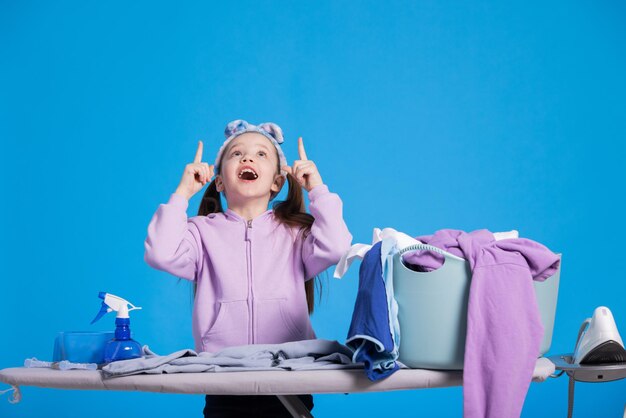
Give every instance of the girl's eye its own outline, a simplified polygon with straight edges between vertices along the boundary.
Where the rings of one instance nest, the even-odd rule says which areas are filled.
[[[267,154],[263,151],[260,151],[258,154],[265,156]]]
[[[234,151],[234,153],[233,151],[231,155],[239,154],[241,152],[239,151]]]

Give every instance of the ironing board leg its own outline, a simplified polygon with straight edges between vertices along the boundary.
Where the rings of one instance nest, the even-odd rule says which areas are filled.
[[[308,409],[302,402],[298,396],[294,395],[276,395],[283,404],[287,409],[292,416],[298,418],[313,418]]]

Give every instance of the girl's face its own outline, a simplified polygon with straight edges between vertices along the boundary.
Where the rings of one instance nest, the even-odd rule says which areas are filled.
[[[278,157],[276,149],[269,139],[262,135],[254,132],[249,132],[241,135],[231,141],[222,157],[220,174],[216,176],[216,187],[219,192],[224,191],[227,200],[235,199],[242,200],[267,196],[268,201],[273,192],[278,193],[281,189],[284,182],[284,177],[280,175],[278,164]]]

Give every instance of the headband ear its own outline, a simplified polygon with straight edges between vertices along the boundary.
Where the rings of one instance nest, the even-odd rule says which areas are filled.
[[[228,123],[225,129],[224,133],[226,138],[228,138],[234,134],[238,132],[246,129],[249,125],[247,121],[239,119],[240,120],[235,120]]]
[[[280,144],[282,144],[284,140],[283,135],[282,129],[277,125],[275,123],[267,122],[259,125],[258,126],[259,129],[269,134]]]

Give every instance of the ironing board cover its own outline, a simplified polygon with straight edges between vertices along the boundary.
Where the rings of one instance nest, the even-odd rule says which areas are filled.
[[[16,388],[15,399],[19,394],[19,386],[32,386],[63,389],[138,391],[167,393],[243,395],[283,395],[376,392],[458,386],[462,386],[462,371],[444,371],[420,369],[402,369],[385,379],[373,382],[368,379],[362,370],[252,371],[209,373],[141,374],[107,379],[103,379],[100,371],[71,370],[63,371],[52,369],[19,367],[0,370],[0,381]],[[533,381],[538,382],[546,380],[555,370],[554,364],[545,358],[538,358],[533,375]]]

